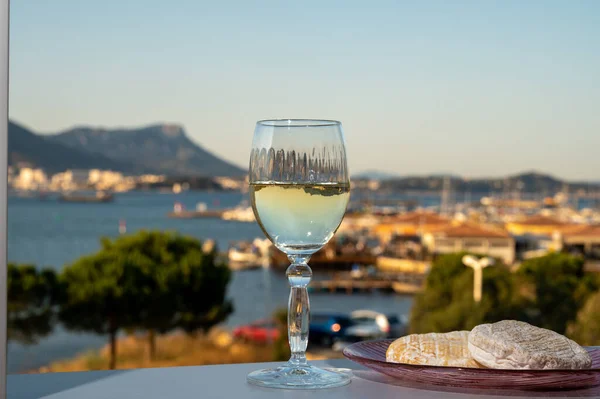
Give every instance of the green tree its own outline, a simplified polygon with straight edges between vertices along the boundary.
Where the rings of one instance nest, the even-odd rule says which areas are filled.
[[[103,243],[104,248],[95,254],[82,257],[72,264],[65,267],[60,276],[60,280],[65,288],[65,296],[59,314],[59,318],[68,329],[95,333],[109,336],[110,353],[109,368],[114,369],[116,365],[117,347],[116,337],[119,330],[134,325],[135,319],[141,310],[140,300],[143,296],[145,287],[149,285],[146,280],[150,277],[139,267],[139,254],[134,253],[126,254],[108,250],[106,239]]]
[[[141,231],[135,234],[122,236],[114,240],[102,239],[102,248],[98,253],[81,259],[64,270],[62,278],[67,288],[67,298],[61,317],[67,327],[109,335],[111,351],[111,369],[116,364],[116,335],[120,329],[148,331],[148,354],[153,359],[155,354],[155,335],[179,328],[191,333],[200,330],[205,331],[223,320],[232,312],[233,306],[225,298],[230,272],[227,266],[216,261],[216,252],[203,253],[201,241],[174,233]]]
[[[411,311],[411,321],[410,325],[418,330],[422,329],[417,325],[422,322],[428,315],[450,304],[452,300],[452,282],[458,277],[466,272],[466,268],[462,263],[462,257],[467,253],[457,253],[438,256],[432,264],[431,270],[427,276],[426,285],[424,292],[417,296]]]
[[[206,333],[209,329],[225,320],[233,311],[233,303],[226,299],[227,287],[231,277],[231,272],[227,265],[219,260],[215,246],[208,252],[203,252],[201,243],[195,239],[180,236],[172,244],[171,250],[181,254],[178,258],[178,266],[170,281],[171,290],[176,293],[177,311],[176,326],[191,334],[198,332]]]
[[[291,352],[288,340],[288,333],[287,322],[288,310],[284,308],[280,308],[274,312],[273,317],[277,324],[278,328],[279,334],[278,338],[274,341],[274,352],[273,356],[275,361],[285,361],[290,360]]]
[[[9,263],[7,273],[8,300],[7,315],[8,339],[28,344],[37,342],[38,339],[47,335],[52,331],[55,321],[55,308],[60,298],[60,289],[56,273],[51,269],[38,270],[35,266],[26,264],[20,265]]]
[[[175,320],[177,309],[177,294],[173,288],[173,281],[180,265],[180,259],[189,247],[175,244],[180,237],[172,233],[152,232],[141,231],[136,234],[121,236],[115,240],[102,239],[102,251],[112,256],[124,268],[129,267],[137,269],[140,277],[137,286],[138,293],[135,302],[139,308],[136,313],[131,315],[127,329],[131,330],[140,329],[148,332],[148,355],[151,360],[155,358],[155,335],[165,333],[176,327]]]
[[[594,278],[584,276],[584,262],[582,258],[562,253],[553,253],[545,256],[527,260],[522,263],[517,273],[521,280],[521,289],[529,299],[526,305],[531,311],[530,323],[564,334],[568,323],[574,320],[580,307],[584,304],[588,296],[598,286]]]
[[[574,297],[577,304],[578,309],[581,309],[587,302],[590,297],[600,289],[600,275],[594,272],[590,272],[584,274],[577,287],[574,293]]]
[[[481,323],[494,322],[504,319],[524,319],[525,316],[515,295],[515,287],[512,275],[507,267],[500,263],[484,269],[482,279],[482,300],[476,304],[473,299],[473,270],[463,265],[462,260],[464,253],[440,255],[433,263],[427,279],[424,292],[417,296],[411,311],[410,329],[412,333],[445,332],[456,330],[468,330]]]
[[[570,323],[567,330],[568,336],[581,345],[600,345],[600,292],[596,292],[589,297],[585,304],[578,313],[575,321]]]
[[[233,310],[233,304],[225,298],[227,288],[231,275],[230,271],[226,264],[217,261],[217,254],[215,246],[208,252],[204,252],[201,242],[196,239],[169,232],[141,231],[134,235],[121,237],[113,242],[105,241],[104,250],[116,252],[123,260],[126,254],[135,254],[134,260],[146,277],[140,287],[142,293],[138,300],[140,304],[140,310],[134,322],[137,328],[148,331],[149,356],[152,360],[155,355],[155,333],[164,333],[175,328],[180,328],[189,333],[205,332],[215,325],[225,320]]]

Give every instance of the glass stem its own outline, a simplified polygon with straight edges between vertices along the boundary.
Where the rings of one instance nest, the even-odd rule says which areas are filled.
[[[288,257],[292,263],[288,268],[286,272],[291,288],[289,300],[288,317],[288,336],[291,353],[289,364],[294,367],[307,365],[306,354],[306,350],[308,342],[310,308],[307,288],[312,276],[312,271],[307,263],[311,255],[292,255]]]

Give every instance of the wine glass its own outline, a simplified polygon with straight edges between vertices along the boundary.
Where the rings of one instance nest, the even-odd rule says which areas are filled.
[[[332,237],[342,221],[349,200],[350,190],[344,138],[340,122],[328,120],[282,119],[257,121],[250,160],[249,177],[251,202],[256,219],[265,234],[277,248],[286,254],[291,263],[286,272],[291,287],[288,312],[288,338],[292,356],[285,365],[271,369],[260,370],[250,373],[247,378],[250,383],[266,387],[308,389],[338,387],[350,382],[350,375],[315,367],[306,362],[306,349],[308,341],[310,308],[307,288],[313,273],[307,263],[312,255],[326,244]]]

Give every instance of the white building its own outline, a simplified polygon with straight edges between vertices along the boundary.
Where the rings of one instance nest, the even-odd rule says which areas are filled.
[[[45,173],[42,169],[21,168],[18,175],[12,178],[12,186],[17,189],[24,190],[36,190],[45,189],[48,183],[47,177]]]
[[[92,186],[99,190],[105,190],[110,189],[124,182],[124,177],[122,173],[109,170],[104,170],[94,169],[89,171],[87,183]]]
[[[240,179],[236,179],[228,177],[217,177],[213,179],[225,189],[234,190],[241,190],[244,184],[244,181]]]
[[[480,255],[485,255],[502,259],[507,265],[511,265],[515,259],[515,242],[508,232],[498,229],[469,224],[460,224],[458,225],[451,225],[438,230],[426,233],[423,237],[423,243],[428,249],[430,253],[439,254],[455,253],[464,251]]]
[[[89,179],[89,170],[66,170],[66,171],[53,175],[51,181],[50,185],[53,190],[62,191],[76,190],[84,188],[87,188]]]
[[[88,170],[75,169],[73,170],[69,170],[70,174],[70,181],[74,184],[79,187],[83,187],[87,185],[89,181],[90,171]]]

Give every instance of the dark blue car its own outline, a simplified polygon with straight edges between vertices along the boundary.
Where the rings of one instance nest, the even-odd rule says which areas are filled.
[[[343,337],[346,329],[352,324],[351,320],[347,315],[334,313],[311,313],[309,335],[309,341],[312,343],[328,347],[330,347],[338,340]]]

